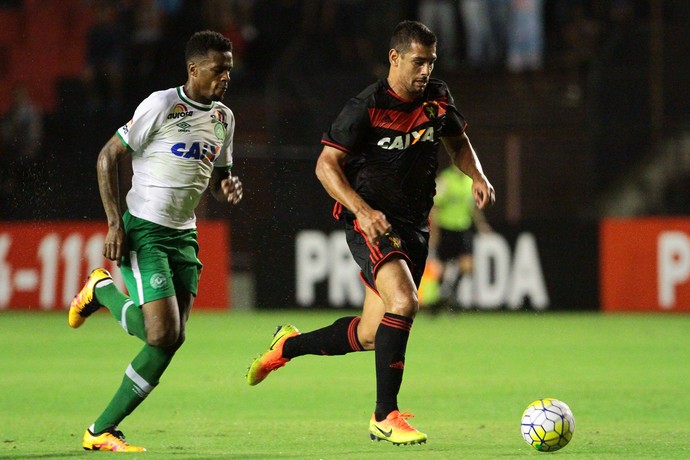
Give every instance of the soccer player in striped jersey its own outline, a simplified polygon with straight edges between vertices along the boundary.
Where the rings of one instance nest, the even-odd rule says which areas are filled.
[[[407,423],[412,414],[399,411],[397,398],[404,372],[406,347],[418,306],[417,291],[428,253],[429,229],[429,213],[433,204],[438,151],[442,143],[455,165],[473,180],[472,191],[477,207],[483,208],[494,203],[495,194],[465,131],[466,125],[445,82],[430,78],[436,59],[436,36],[424,25],[415,21],[403,21],[394,29],[389,50],[389,74],[349,100],[322,139],[323,148],[317,161],[316,174],[327,192],[336,200],[334,216],[344,222],[347,241],[353,257],[361,269],[361,276],[367,288],[361,316],[340,318],[329,326],[302,335],[292,324],[279,327],[269,348],[250,365],[247,376],[249,385],[257,385],[271,372],[283,366],[293,358],[306,354],[339,355],[357,351],[374,350],[376,373],[376,406],[368,427],[371,439],[400,444],[425,443],[428,437]]]
[[[138,106],[131,120],[119,129],[101,150],[97,163],[98,184],[108,224],[103,253],[106,258],[117,261],[131,297],[126,296],[115,286],[109,273],[101,267],[93,270],[85,285],[70,306],[68,319],[70,327],[79,328],[91,314],[102,307],[106,307],[127,333],[143,340],[144,346],[125,371],[121,385],[106,408],[83,435],[82,446],[88,450],[140,452],[146,449],[128,444],[118,426],[153,390],[185,338],[185,327],[197,291],[202,265],[197,256],[198,250],[195,209],[207,187],[218,201],[236,204],[242,199],[243,189],[239,178],[231,174],[233,159],[234,114],[221,101],[228,87],[233,66],[232,42],[216,31],[196,32],[187,43],[185,53],[188,78],[185,85],[153,93]],[[133,174],[131,188],[127,195],[127,210],[123,213],[119,204],[118,181],[118,162],[131,159]],[[86,381],[81,391],[88,391]]]

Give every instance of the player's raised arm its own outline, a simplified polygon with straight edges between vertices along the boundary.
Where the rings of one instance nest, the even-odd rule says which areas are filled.
[[[317,161],[316,168],[316,175],[330,196],[347,208],[355,215],[362,230],[373,243],[377,242],[380,237],[390,231],[391,226],[383,212],[371,208],[351,186],[347,180],[341,165],[347,154],[341,150],[325,145]]]

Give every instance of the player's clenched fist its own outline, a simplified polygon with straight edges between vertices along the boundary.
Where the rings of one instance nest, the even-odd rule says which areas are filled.
[[[390,232],[391,226],[383,212],[375,210],[370,211],[372,212],[360,213],[357,217],[358,222],[361,229],[370,241],[375,244],[377,243],[380,237]]]
[[[236,204],[242,199],[243,195],[243,187],[241,182],[237,176],[231,176],[221,182],[221,187],[226,198],[228,202],[232,204]]]

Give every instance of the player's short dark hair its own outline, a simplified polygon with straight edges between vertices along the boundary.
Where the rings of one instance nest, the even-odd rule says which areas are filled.
[[[185,54],[185,59],[188,62],[194,58],[207,55],[209,51],[232,52],[232,43],[228,38],[217,32],[209,30],[205,30],[194,33],[188,41],[186,45]]]
[[[399,23],[395,28],[392,35],[389,48],[394,49],[401,53],[405,53],[411,47],[412,43],[417,43],[427,47],[436,45],[437,41],[437,37],[427,26],[422,23],[417,21],[406,20]]]

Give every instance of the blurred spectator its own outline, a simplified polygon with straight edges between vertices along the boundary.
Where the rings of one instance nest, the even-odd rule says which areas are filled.
[[[40,110],[31,98],[25,85],[21,83],[14,88],[12,106],[3,120],[2,127],[3,150],[11,151],[11,156],[23,162],[28,162],[37,159],[43,136],[43,122]]]
[[[133,25],[130,44],[132,49],[131,55],[135,58],[131,60],[132,70],[138,79],[149,79],[154,75],[159,63],[159,50],[162,43],[164,28],[164,12],[160,0],[139,0],[132,3],[132,6],[128,13],[132,15]]]
[[[541,70],[543,65],[544,34],[543,13],[543,0],[512,0],[507,38],[506,65],[509,71],[516,73]]]
[[[126,43],[124,39],[118,3],[107,1],[94,3],[93,7],[96,13],[96,21],[89,29],[86,40],[86,64],[83,75],[89,107],[92,111],[100,111],[106,108],[120,110],[123,100],[123,75],[126,53]]]
[[[298,145],[319,137],[325,127],[322,123],[326,114],[336,115],[341,108],[343,101],[337,97],[324,98],[318,95],[329,94],[337,95],[338,89],[357,82],[368,83],[377,70],[377,65],[370,50],[375,47],[371,41],[372,32],[366,28],[368,15],[373,14],[372,2],[361,0],[304,0],[299,15],[299,28],[290,32],[282,39],[288,43],[279,47],[281,53],[272,53],[272,68],[265,76],[265,106],[270,108],[266,113],[266,130],[272,141],[288,145]],[[388,51],[388,36],[386,40],[386,55]]]
[[[186,69],[184,65],[180,66],[170,65],[180,61],[179,49],[184,49],[187,40],[195,32],[209,28],[204,21],[202,4],[201,0],[158,0],[164,15],[163,32],[164,42],[159,51],[159,59],[164,72],[156,72],[155,77],[156,81],[139,91],[139,95],[129,101],[133,103],[132,107],[157,88],[166,88],[178,85],[180,79],[186,78]]]
[[[333,33],[338,56],[338,64],[340,68],[349,69],[353,67],[367,67],[373,66],[375,59],[372,50],[373,46],[366,27],[368,8],[368,0],[328,0],[330,6],[326,14],[330,14],[330,23],[329,28]]]
[[[596,160],[597,184],[603,189],[627,172],[649,150],[651,134],[649,80],[650,62],[649,29],[640,8],[634,0],[611,0],[608,12],[608,21],[599,51],[592,62],[588,78],[588,120],[593,143],[592,152]]]
[[[181,10],[185,0],[156,0],[163,13],[165,17],[175,15]]]
[[[252,41],[247,52],[247,61],[248,71],[251,75],[252,84],[259,89],[264,85],[266,76],[274,66],[276,58],[280,56],[285,48],[289,45],[294,37],[299,34],[302,24],[303,11],[302,2],[298,0],[254,0],[252,22],[256,28],[256,39]],[[301,60],[309,60],[308,56],[302,55]]]
[[[442,57],[439,61],[445,69],[453,69],[457,67],[458,63],[457,43],[458,41],[458,21],[457,6],[455,0],[420,0],[418,7],[418,17],[421,22],[434,31],[438,39],[438,54]]]
[[[495,67],[503,62],[505,56],[506,36],[510,12],[511,0],[460,0],[460,12],[465,34],[467,63],[470,67],[478,69],[486,69]]]
[[[248,44],[257,38],[258,32],[252,21],[254,0],[205,0],[204,5],[203,17],[207,28],[218,31],[231,40],[233,44],[233,59],[234,63],[233,76],[233,85],[240,83],[247,77],[252,78],[245,71]]]
[[[589,64],[597,52],[601,35],[601,25],[593,13],[588,9],[586,0],[557,0],[553,6],[553,25],[556,32],[552,39],[556,42],[554,46],[554,53],[557,57],[556,66],[563,71],[563,78],[565,87],[564,96],[565,105],[576,106],[580,105],[584,96],[583,84]]]
[[[1,175],[0,192],[0,215],[4,218],[24,218],[32,214],[29,203],[24,197],[32,197],[41,192],[39,158],[43,142],[43,120],[41,112],[31,98],[25,85],[19,83],[14,89],[12,106],[3,119],[1,129],[0,161],[3,166]]]

